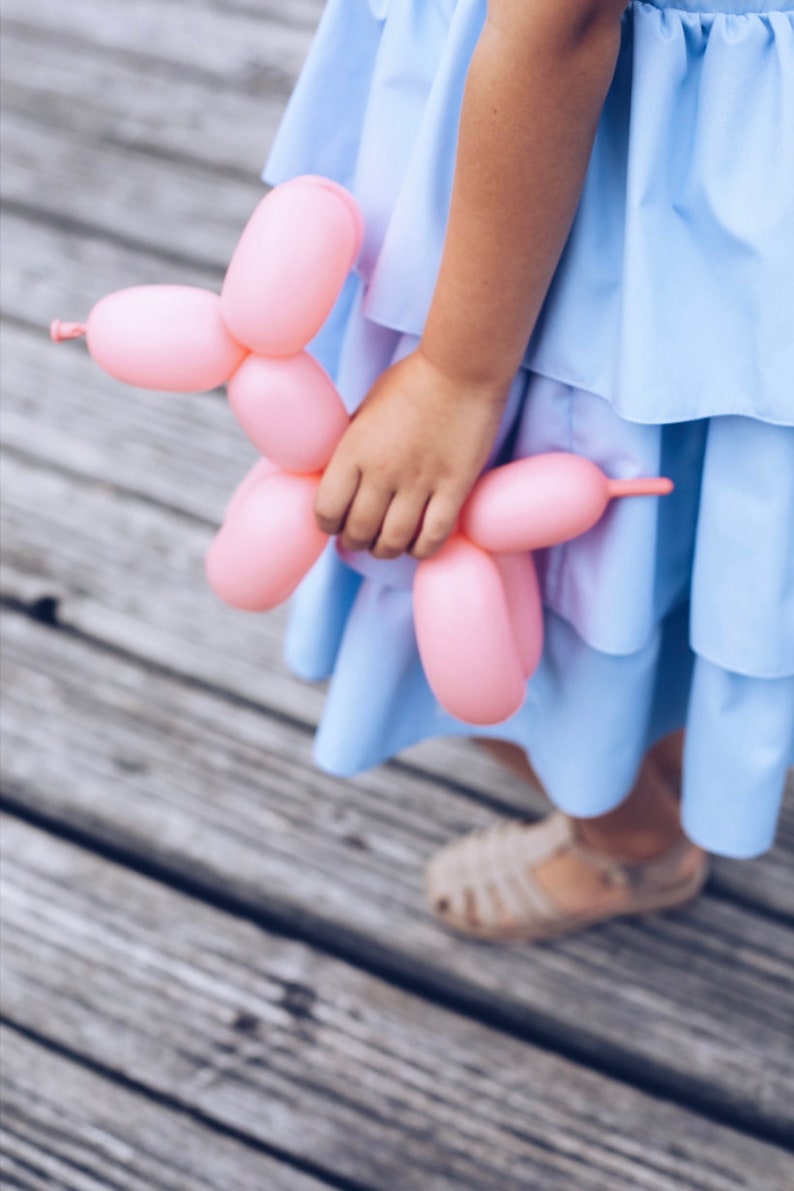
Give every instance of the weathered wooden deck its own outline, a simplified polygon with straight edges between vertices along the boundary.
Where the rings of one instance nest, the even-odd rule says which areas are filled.
[[[349,784],[314,771],[309,748],[322,694],[293,681],[279,662],[280,615],[255,620],[224,610],[203,586],[202,558],[229,493],[253,456],[220,395],[192,399],[128,392],[101,375],[81,347],[55,349],[46,334],[52,316],[82,317],[99,296],[128,284],[178,280],[216,287],[245,219],[262,191],[256,176],[322,5],[314,0],[3,0],[3,556],[3,1186],[31,1191],[322,1191],[570,1191],[650,1189],[785,1191],[794,1187],[785,1141],[793,1136],[794,809],[790,804],[775,853],[749,865],[718,863],[706,896],[688,912],[609,927],[550,947],[501,949],[451,940],[425,914],[420,891],[422,862],[439,843],[502,812],[541,810],[472,749],[440,741]]]

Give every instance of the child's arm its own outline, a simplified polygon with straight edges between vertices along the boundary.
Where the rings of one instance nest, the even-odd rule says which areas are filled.
[[[615,68],[624,0],[490,0],[488,18],[470,67],[463,106],[451,211],[440,274],[420,349],[385,373],[364,402],[327,470],[316,501],[317,520],[326,532],[342,534],[342,544],[351,549],[371,549],[378,557],[391,558],[410,548],[416,558],[430,557],[452,531],[461,506],[486,461],[494,440],[509,386],[519,366],[569,230],[582,187],[600,111]]]

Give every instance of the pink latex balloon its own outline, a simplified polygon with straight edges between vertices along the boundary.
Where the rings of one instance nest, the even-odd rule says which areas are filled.
[[[325,370],[305,351],[289,357],[270,359],[257,355],[249,355],[228,384],[228,396],[236,417],[254,445],[276,464],[290,471],[315,473],[325,468],[349,423],[349,418],[336,388]]]
[[[354,198],[341,187],[323,178],[303,177],[277,187],[259,204],[244,232],[230,264],[221,294],[223,316],[233,335],[253,352],[268,356],[285,356],[297,353],[317,334],[331,311],[360,250],[363,234],[363,219]]]
[[[664,495],[672,491],[672,483],[665,479],[610,481],[596,464],[582,457],[564,453],[551,453],[523,459],[496,469],[481,478],[461,513],[461,527],[470,538],[484,549],[495,552],[531,551],[571,539],[587,531],[600,519],[612,497],[633,495]]]
[[[261,458],[253,466],[233,493],[227,504],[224,516],[224,522],[229,518],[253,490],[266,480],[280,473],[280,469],[267,458]]]
[[[534,560],[529,553],[493,555],[502,580],[514,637],[515,645],[524,678],[529,679],[535,672],[542,656],[544,630],[541,592]]]
[[[254,483],[240,499],[234,502],[220,531],[210,547],[206,561],[206,575],[211,587],[222,600],[238,609],[261,612],[270,610],[286,600],[323,551],[329,539],[317,527],[313,514],[313,504],[319,481],[317,477],[279,473],[259,483]]]
[[[219,296],[196,287],[174,286],[140,286],[114,293],[102,299],[91,312],[86,326],[55,321],[50,330],[56,343],[86,333],[90,354],[103,369],[118,380],[137,387],[177,392],[199,392],[213,389],[228,380],[247,354],[246,349],[236,342],[223,322]]]
[[[439,702],[455,717],[465,722],[484,725],[499,723],[518,711],[525,698],[525,681],[502,577],[494,559],[460,535],[454,535],[436,556],[419,564],[414,582],[413,603],[418,646],[428,681]]]

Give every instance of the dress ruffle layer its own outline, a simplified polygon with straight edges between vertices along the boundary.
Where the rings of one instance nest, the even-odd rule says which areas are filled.
[[[577,221],[542,318],[514,387],[494,456],[569,449],[593,459],[616,479],[663,472],[677,481],[672,498],[617,501],[594,531],[541,557],[547,647],[521,713],[490,733],[525,747],[553,799],[569,813],[585,816],[609,811],[627,794],[647,744],[679,726],[687,726],[684,815],[689,834],[711,850],[737,856],[757,855],[771,844],[787,765],[794,761],[794,387],[791,233],[783,218],[794,206],[794,40],[791,17],[780,12],[705,14],[635,2],[626,16],[621,60],[601,125]],[[302,173],[324,173],[355,191],[369,228],[357,271],[314,347],[353,410],[385,367],[414,347],[427,311],[441,253],[454,161],[458,113],[468,65],[484,21],[483,0],[330,0],[264,176],[273,184]],[[356,773],[427,737],[473,732],[440,709],[426,684],[416,649],[410,590],[415,563],[340,556],[331,548],[297,595],[287,642],[288,661],[306,679],[332,678],[315,750],[319,765],[338,773]]]
[[[499,439],[515,454],[574,449],[620,479],[662,470],[677,482],[675,494],[662,501],[641,499],[616,502],[599,525],[583,537],[538,556],[546,611],[544,659],[527,687],[527,701],[519,714],[492,729],[471,729],[440,708],[427,684],[417,650],[410,589],[416,564],[407,558],[383,563],[362,554],[343,558],[331,547],[296,595],[286,645],[287,662],[298,675],[313,681],[332,678],[314,753],[320,767],[345,776],[364,770],[431,736],[473,734],[511,740],[526,749],[556,805],[580,817],[605,813],[623,801],[648,745],[682,725],[688,728],[683,821],[691,837],[713,851],[735,856],[756,855],[771,846],[787,767],[794,762],[794,546],[786,528],[794,480],[794,431],[736,417],[657,427],[628,423],[599,397],[522,370],[515,383]],[[411,350],[417,341],[366,321],[356,303],[349,315],[338,370],[338,381],[354,405],[391,361]]]
[[[700,6],[730,11],[696,12],[692,3],[669,7],[634,2],[627,11],[619,63],[598,132],[580,211],[526,361],[532,370],[602,396],[626,419],[649,423],[671,422],[736,413],[794,426],[794,300],[790,283],[794,272],[794,3],[705,2]],[[421,335],[437,276],[452,186],[459,112],[468,66],[485,18],[484,0],[329,0],[311,56],[268,164],[267,179],[278,182],[312,167],[355,190],[368,216],[368,235],[358,268],[369,287],[364,312],[373,321],[409,334]]]

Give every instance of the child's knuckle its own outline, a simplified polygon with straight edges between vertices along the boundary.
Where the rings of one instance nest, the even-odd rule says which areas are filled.
[[[392,560],[398,557],[402,553],[402,549],[398,545],[390,544],[380,540],[375,545],[372,551],[373,556],[381,560]]]
[[[422,536],[423,542],[430,544],[432,548],[436,548],[443,544],[451,531],[453,523],[451,517],[438,515],[429,519],[425,525]]]
[[[317,503],[314,510],[316,522],[321,530],[327,533],[332,533],[337,531],[339,524],[339,519],[333,508],[329,505],[324,505]]]
[[[359,550],[369,547],[373,537],[372,527],[361,521],[354,521],[347,524],[344,536],[344,544],[350,549]]]

